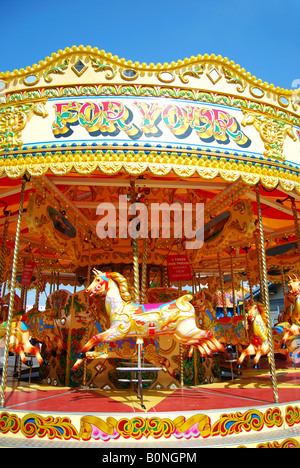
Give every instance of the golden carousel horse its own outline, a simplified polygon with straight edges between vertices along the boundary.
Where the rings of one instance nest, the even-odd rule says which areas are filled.
[[[249,345],[249,341],[247,329],[247,321],[244,316],[238,315],[231,317],[221,317],[218,319],[215,311],[205,292],[202,290],[196,295],[195,308],[199,316],[199,322],[203,329],[211,331],[219,342],[229,346],[237,346],[237,347],[241,353],[243,347]]]
[[[44,343],[48,352],[53,356],[55,356],[65,351],[63,340],[60,334],[59,329],[59,324],[60,320],[55,317],[57,313],[56,309],[47,309],[44,311],[40,311],[36,308],[32,308],[27,314],[22,316],[22,319],[26,324],[30,333],[31,337],[39,342]]]
[[[33,354],[37,359],[40,365],[49,365],[49,362],[43,359],[40,353],[39,348],[33,345],[30,341],[31,336],[28,328],[25,322],[20,320],[13,320],[11,326],[11,331],[10,335],[8,348],[10,352],[18,354],[25,365],[30,366],[32,365],[32,361],[27,359],[26,354]],[[4,346],[6,342],[6,338],[7,322],[2,322],[0,325],[0,346]]]
[[[22,302],[18,295],[15,293],[14,305],[14,309],[11,328],[11,333],[9,341],[9,352],[18,354],[25,365],[31,365],[31,360],[26,359],[26,354],[34,354],[40,365],[49,365],[49,362],[41,356],[39,348],[31,343],[32,339],[36,341],[45,343],[47,351],[53,355],[64,351],[63,341],[59,333],[56,316],[57,311],[54,309],[47,309],[42,312],[35,308],[33,308],[25,315],[22,309]],[[6,339],[7,321],[3,321],[0,325],[0,346],[4,346]],[[10,299],[10,293],[9,293],[1,299],[1,303],[7,307]]]
[[[238,368],[240,369],[244,360],[247,356],[254,355],[254,368],[258,368],[258,364],[261,356],[268,355],[270,351],[268,337],[268,332],[266,311],[266,307],[260,303],[246,305],[247,316],[248,320],[252,325],[249,331],[251,342],[247,348],[243,350],[238,360]],[[294,349],[292,342],[293,340],[291,334],[286,340],[286,345],[284,348],[282,344],[287,332],[289,332],[291,325],[287,322],[283,322],[272,328],[274,352],[284,354],[289,362],[292,362],[291,355]]]
[[[40,353],[39,348],[33,345],[30,341],[31,336],[28,328],[25,322],[21,320],[21,314],[23,313],[22,306],[22,302],[19,296],[14,292],[14,300],[13,317],[11,325],[11,330],[8,347],[9,352],[15,353],[19,355],[23,363],[28,366],[32,365],[32,361],[27,359],[26,354],[34,354],[40,364],[48,364],[48,362],[44,361]],[[0,299],[2,321],[0,324],[0,346],[4,347],[6,343],[7,320],[10,298],[10,293],[8,293]]]
[[[10,299],[10,293],[7,293],[6,295],[0,298],[0,312],[1,310],[0,322],[4,322],[7,320],[8,316],[9,305]],[[15,293],[14,298],[14,303],[13,314],[21,313],[22,309],[22,302],[20,297]]]
[[[282,314],[280,314],[279,318],[290,323],[290,328],[286,332],[283,339],[282,348],[284,349],[288,340],[292,336],[296,336],[300,335],[300,280],[295,274],[294,277],[289,276],[288,288],[289,289],[286,295],[286,299],[285,310]]]
[[[215,339],[212,332],[199,329],[196,324],[194,307],[189,302],[192,298],[191,294],[184,295],[175,300],[168,303],[156,304],[133,304],[126,279],[120,274],[115,272],[109,273],[94,270],[95,278],[91,285],[87,288],[86,292],[91,297],[99,295],[105,295],[105,310],[109,317],[110,327],[105,331],[92,337],[82,349],[72,369],[76,370],[86,357],[86,353],[92,348],[100,343],[121,340],[128,338],[148,338],[152,336],[170,335],[181,344],[190,345],[189,358],[192,354],[194,345],[199,351],[201,356],[211,356],[215,353],[225,352],[224,346]]]

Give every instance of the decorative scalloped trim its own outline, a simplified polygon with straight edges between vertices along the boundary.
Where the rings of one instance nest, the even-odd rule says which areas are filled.
[[[251,88],[258,86],[266,92],[271,92],[281,96],[291,96],[296,90],[289,90],[277,87],[253,76],[238,64],[231,60],[226,57],[224,58],[220,55],[208,54],[193,56],[174,62],[161,64],[161,63],[154,64],[154,63],[147,64],[144,62],[141,64],[137,61],[133,63],[132,60],[126,60],[103,50],[99,50],[97,47],[85,46],[81,45],[64,48],[66,50],[60,50],[56,53],[52,53],[50,57],[48,56],[37,64],[11,72],[0,72],[0,80],[11,80],[17,77],[27,76],[30,73],[36,73],[52,65],[59,59],[64,59],[76,55],[88,55],[92,57],[97,57],[103,59],[108,63],[123,68],[127,68],[145,73],[147,72],[156,73],[169,72],[184,69],[193,65],[198,65],[203,62],[212,64],[216,64],[230,70],[234,73],[239,75],[244,80],[246,80]]]
[[[11,159],[0,159],[0,177],[4,174],[11,178],[19,178],[27,171],[33,176],[44,176],[49,170],[55,175],[66,175],[73,170],[80,174],[88,175],[99,169],[103,174],[114,175],[122,171],[134,176],[139,176],[148,171],[157,176],[164,176],[173,173],[182,178],[197,176],[208,181],[220,176],[224,181],[232,183],[240,178],[248,185],[253,186],[259,181],[268,189],[273,189],[279,184],[288,191],[295,190],[300,195],[300,175],[294,171],[265,165],[241,162],[226,158],[210,157],[195,158],[181,157],[174,153],[170,155],[164,150],[159,157],[153,153],[149,155],[142,151],[128,151],[125,156],[125,152],[119,151],[115,153],[112,149],[105,152],[99,151],[93,154],[90,150],[84,154],[80,151],[64,155],[47,151],[43,155],[39,153],[34,156],[15,158],[12,165]]]

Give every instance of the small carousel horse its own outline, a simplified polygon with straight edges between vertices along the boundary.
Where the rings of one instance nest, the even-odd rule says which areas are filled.
[[[27,360],[25,353],[31,354],[35,355],[40,365],[44,364],[48,366],[48,362],[43,360],[43,359],[38,348],[32,345],[30,341],[31,335],[25,322],[21,320],[23,311],[22,308],[22,302],[19,296],[15,293],[14,300],[13,317],[11,327],[11,331],[8,348],[10,352],[18,354],[25,365],[31,366],[31,360]],[[0,324],[0,345],[1,347],[5,346],[7,325],[7,320],[10,298],[10,293],[8,293],[0,299],[0,302],[2,314],[2,321]]]
[[[40,365],[49,365],[48,361],[45,361],[42,357],[38,348],[30,343],[30,335],[29,330],[25,322],[20,320],[13,320],[11,326],[11,332],[9,340],[9,346],[8,348],[10,352],[18,354],[25,365],[30,366],[32,365],[31,361],[26,359],[26,354],[33,354],[37,359]],[[2,322],[0,325],[0,346],[4,346],[6,337],[7,322]]]
[[[278,322],[289,322],[292,324],[300,325],[300,281],[296,275],[293,276],[295,277],[289,276],[288,286],[288,290],[285,295],[285,301],[284,310],[280,312],[278,318]]]
[[[255,355],[254,362],[254,368],[258,368],[258,364],[261,356],[269,354],[270,350],[269,347],[266,308],[263,304],[257,303],[249,304],[246,308],[248,321],[252,323],[252,328],[250,331],[250,344],[247,348],[243,350],[238,360],[238,368],[240,369],[246,356]],[[287,322],[283,322],[272,328],[274,348],[274,352],[284,354],[289,362],[293,362],[290,355],[293,350],[290,344],[290,340],[286,341],[287,346],[283,349],[282,343],[286,333],[290,330],[290,324]]]
[[[47,351],[53,355],[64,351],[64,347],[63,342],[58,330],[56,317],[56,310],[52,309],[46,309],[43,313],[34,307],[25,315],[22,306],[22,302],[19,296],[15,293],[11,335],[9,345],[9,351],[20,355],[22,362],[28,366],[32,362],[26,359],[25,353],[34,354],[37,358],[39,364],[49,365],[48,361],[43,359],[38,348],[31,343],[30,339],[45,343]],[[3,321],[0,325],[0,346],[4,344],[5,340],[7,326],[7,322]],[[10,298],[10,292],[7,295],[0,299],[0,303],[7,317],[7,315]]]
[[[288,289],[286,296],[285,310],[281,315],[280,313],[279,319],[282,318],[286,321],[290,323],[290,328],[286,332],[283,339],[282,348],[285,349],[287,342],[291,336],[296,336],[300,335],[300,280],[295,274],[294,277],[289,276]]]
[[[1,322],[5,322],[7,320],[10,300],[10,293],[7,293],[6,295],[0,298],[0,309],[1,313],[0,320]],[[14,315],[21,312],[22,310],[22,302],[19,296],[15,293],[14,296],[14,304],[13,313]]]
[[[126,279],[118,273],[103,273],[94,269],[95,278],[91,285],[87,288],[86,293],[92,297],[96,295],[105,295],[105,309],[110,318],[110,328],[103,332],[92,337],[82,349],[72,369],[76,370],[82,362],[89,350],[100,343],[134,337],[147,338],[164,334],[172,335],[179,342],[190,346],[189,357],[193,351],[192,346],[196,346],[202,356],[211,356],[215,353],[225,352],[223,345],[218,342],[210,331],[203,331],[196,326],[194,307],[188,302],[193,298],[189,294],[182,296],[171,302],[163,304],[136,304],[132,303]]]
[[[211,331],[219,342],[229,346],[237,346],[240,352],[242,352],[243,347],[249,345],[248,333],[246,327],[246,321],[244,316],[224,317],[217,319],[215,310],[207,295],[202,289],[196,296],[195,307],[199,315],[199,321],[205,330]]]
[[[47,352],[53,356],[60,354],[65,350],[64,343],[59,331],[59,319],[56,318],[57,309],[47,309],[41,313],[37,308],[33,308],[26,314],[28,315],[22,317],[26,324],[31,337],[41,343],[45,344]]]

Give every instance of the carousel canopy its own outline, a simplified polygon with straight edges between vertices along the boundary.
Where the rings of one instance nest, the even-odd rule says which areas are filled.
[[[122,222],[128,227],[134,216],[128,207],[134,201],[144,204],[154,214],[154,204],[203,206],[204,244],[202,248],[186,250],[186,232],[179,236],[173,224],[168,237],[153,232],[151,228],[161,229],[160,221],[154,226],[147,225],[147,264],[155,266],[166,266],[167,255],[186,253],[194,272],[206,276],[218,275],[217,253],[221,254],[224,272],[230,274],[232,261],[235,272],[244,272],[248,261],[255,277],[257,260],[255,234],[257,215],[255,185],[259,184],[269,272],[275,279],[283,268],[296,271],[299,261],[297,212],[300,206],[299,147],[300,130],[299,91],[277,88],[258,79],[227,58],[205,55],[163,64],[134,63],[92,47],[72,46],[24,69],[0,73],[0,222],[3,238],[7,227],[5,267],[9,271],[19,208],[21,179],[26,176],[24,209],[21,233],[20,272],[27,261],[35,260],[45,272],[58,271],[84,273],[85,265],[117,267],[132,264],[132,238],[120,234],[120,209],[125,205],[126,215]],[[116,217],[116,235],[101,236],[99,224],[104,215],[105,204],[115,207]],[[175,216],[170,207],[171,220]],[[144,255],[140,248],[140,261]]]

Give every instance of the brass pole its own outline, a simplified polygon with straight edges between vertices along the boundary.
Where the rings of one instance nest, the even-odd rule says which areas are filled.
[[[237,315],[236,310],[236,301],[234,285],[234,278],[233,261],[233,250],[234,250],[231,246],[230,251],[230,258],[231,272],[232,288],[233,306],[233,316],[235,316]]]
[[[6,219],[4,224],[4,228],[2,241],[2,245],[0,263],[0,287],[2,287],[2,285],[4,274],[3,276],[4,270],[4,266],[6,251],[7,250],[6,246],[8,234],[8,230],[9,222],[10,211],[6,211],[5,213]]]
[[[44,282],[43,281],[42,269],[44,256],[45,244],[45,237],[43,234],[42,238],[41,247],[40,260],[39,262],[35,262],[35,265],[37,269],[37,284],[36,291],[35,306],[38,311],[39,307],[39,298],[41,293],[43,289]]]
[[[13,315],[15,294],[15,286],[16,282],[17,268],[20,245],[20,234],[22,221],[24,198],[26,181],[28,180],[26,176],[23,176],[21,186],[21,191],[19,209],[17,225],[16,230],[14,252],[13,256],[12,271],[11,280],[10,297],[6,333],[5,346],[3,366],[1,383],[1,387],[0,406],[3,407],[5,406],[5,394],[7,378],[8,363],[9,351],[9,344],[11,333],[11,328]]]
[[[261,301],[265,306],[266,300],[264,292],[264,288],[262,286],[263,281],[262,266],[261,254],[260,250],[259,239],[259,234],[257,230],[255,228],[254,232],[255,242],[256,243],[257,259],[258,264],[260,281],[261,289]]]
[[[89,243],[89,258],[88,262],[87,279],[88,287],[90,284],[91,260],[91,240],[92,232],[90,232]],[[84,362],[83,384],[84,388],[86,386],[87,382],[87,359],[85,359]],[[89,328],[87,323],[85,330],[85,344],[88,342],[88,338]],[[86,309],[88,312],[89,306],[89,295],[87,295],[86,300]]]
[[[133,251],[133,261],[134,283],[134,299],[136,304],[139,303],[140,297],[140,291],[139,270],[139,253],[138,238],[134,238],[132,239]],[[136,203],[135,180],[131,180],[130,182],[131,190],[131,203],[134,204]]]
[[[72,312],[68,318],[69,320],[68,336],[67,341],[67,350],[66,369],[66,379],[65,381],[67,388],[70,384],[70,360],[71,348],[72,328],[73,323],[72,322]],[[75,292],[71,297],[71,305],[70,310],[73,310]]]
[[[180,359],[180,383],[181,387],[184,387],[184,372],[183,353],[183,347],[182,343],[179,343]],[[182,293],[182,286],[181,282],[178,282],[178,297],[180,297]],[[195,355],[195,351],[194,349],[194,353]]]
[[[184,387],[184,377],[183,358],[183,347],[182,343],[179,343],[179,350],[180,368],[180,383],[181,387]],[[182,294],[182,282],[180,281],[177,282],[178,288],[178,299]],[[178,242],[177,249],[177,253],[179,256],[180,252],[180,245]],[[192,354],[195,354],[195,350],[194,353]]]
[[[5,257],[7,249],[6,246],[8,234],[9,220],[10,211],[6,211],[5,213],[6,219],[4,225],[4,229],[2,241],[2,245],[0,263],[0,294],[2,290],[2,286],[4,275],[4,267]],[[0,317],[2,317],[2,304],[0,304]],[[3,292],[2,297],[4,296],[4,286],[3,288]],[[4,321],[4,316],[3,319]]]
[[[262,279],[263,281],[261,286],[264,291],[265,304],[267,315],[267,324],[269,347],[269,361],[273,393],[275,404],[279,401],[277,384],[274,351],[273,338],[271,321],[270,306],[268,285],[267,276],[267,267],[265,249],[265,245],[263,227],[261,209],[260,197],[259,188],[259,184],[255,185],[256,194],[256,198],[258,214],[259,237],[260,241],[260,249],[262,269]]]
[[[285,277],[284,268],[282,265],[281,270],[281,280],[283,293],[284,299],[284,306],[285,308],[286,292],[286,288]]]
[[[221,285],[221,289],[223,306],[223,312],[224,316],[227,316],[226,297],[225,293],[225,289],[223,273],[222,269],[220,252],[218,250],[218,261],[219,273]]]
[[[249,247],[244,247],[246,260],[246,270],[249,287],[250,295],[251,304],[252,303],[254,302],[253,293],[253,288],[251,274],[249,263],[248,254]]]
[[[300,251],[300,229],[298,221],[297,210],[294,198],[291,198],[292,209],[293,213],[294,223],[297,236],[298,246],[298,251]]]
[[[147,238],[144,239],[143,256],[142,270],[141,289],[141,303],[143,304],[145,300],[146,287],[147,277]]]

